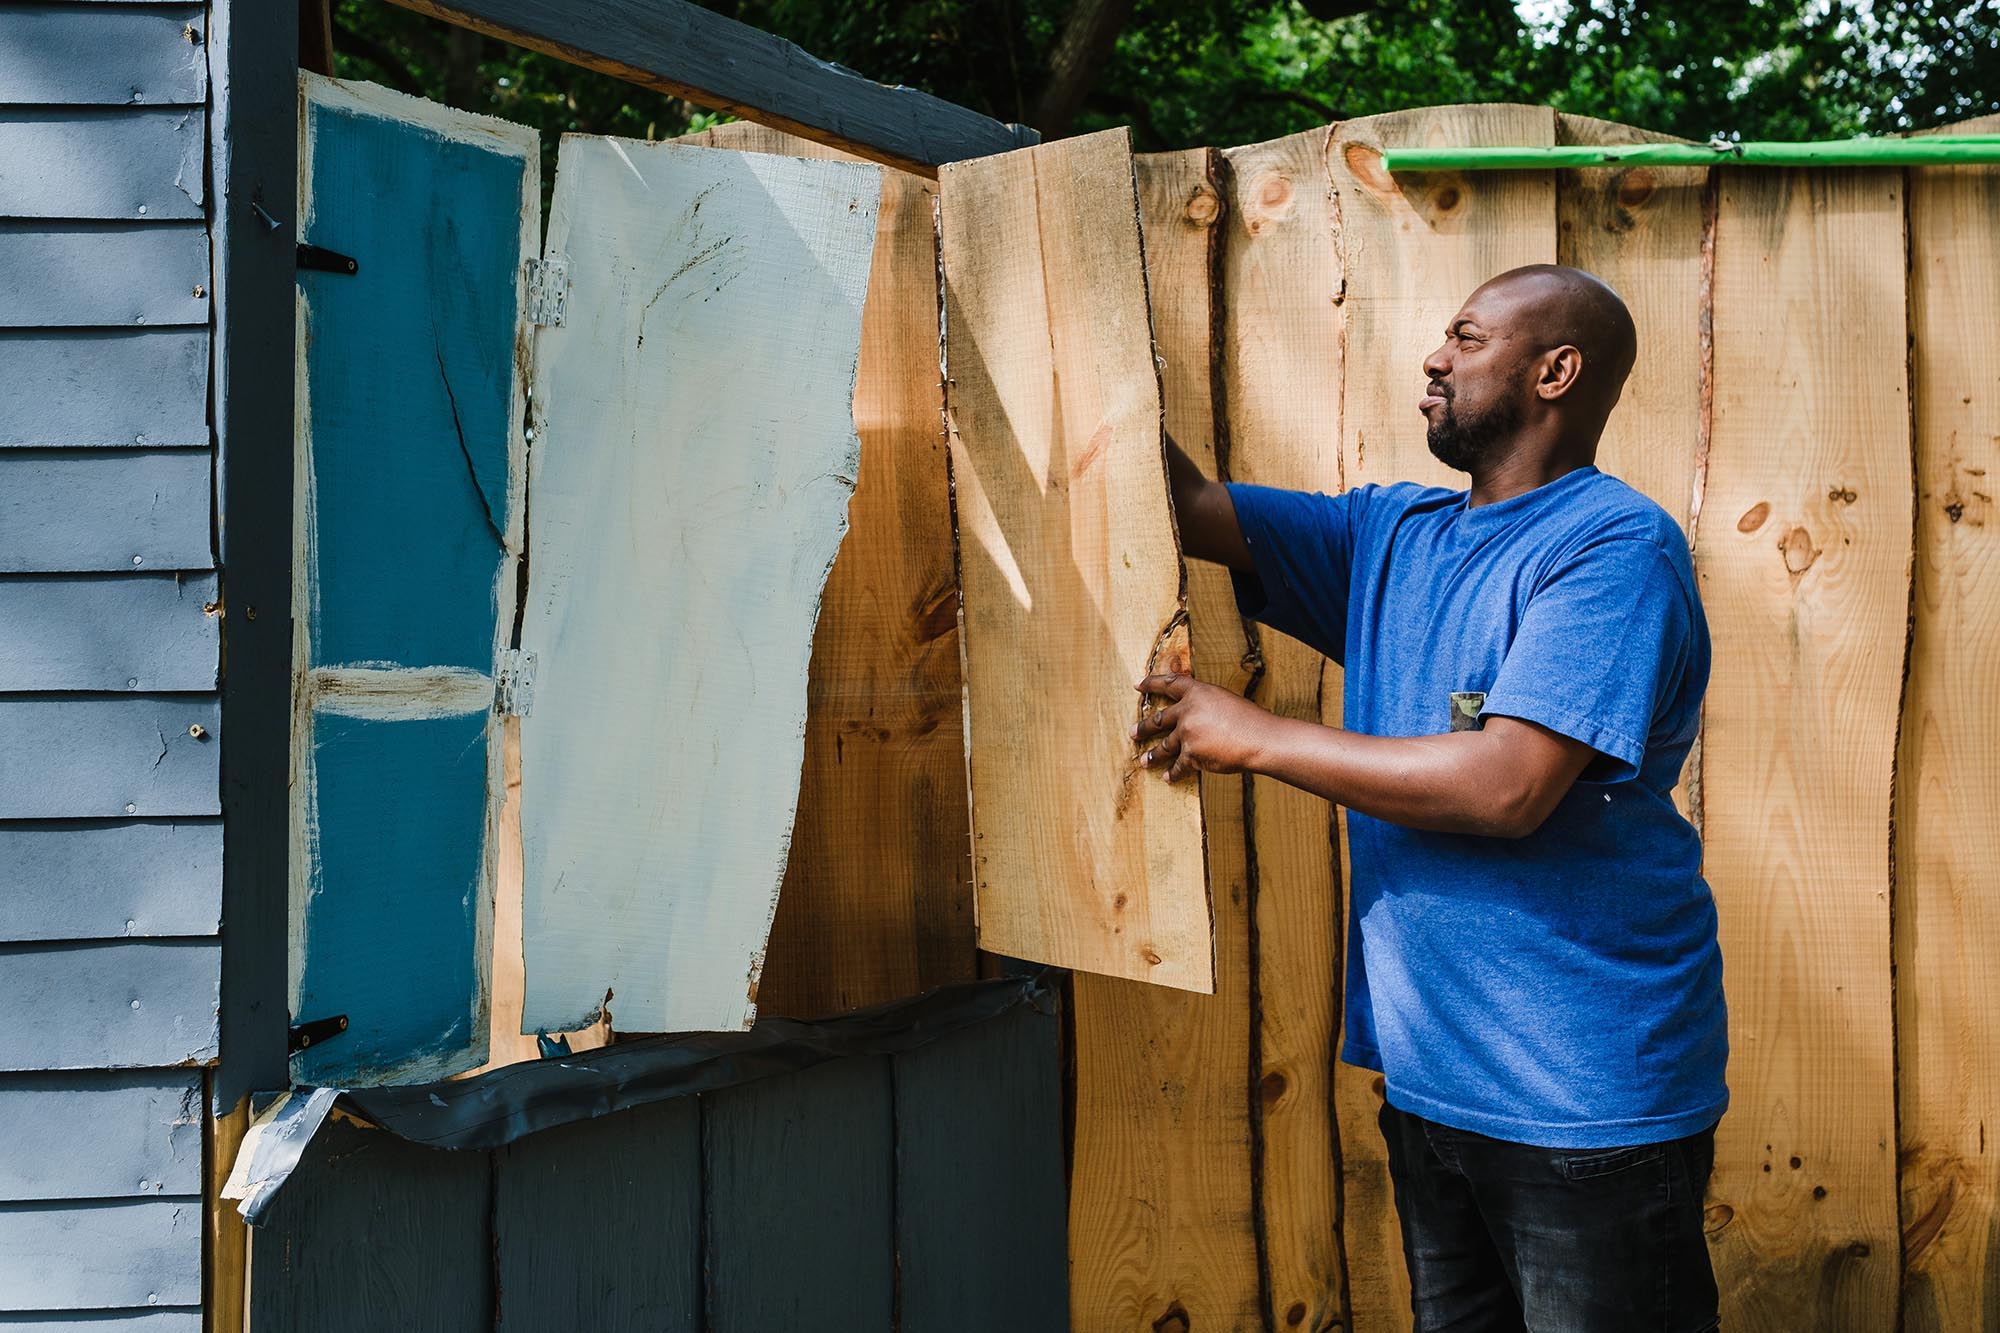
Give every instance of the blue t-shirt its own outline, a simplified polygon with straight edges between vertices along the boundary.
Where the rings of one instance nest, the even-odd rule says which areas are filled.
[[[1229,488],[1256,573],[1236,576],[1241,610],[1344,664],[1344,727],[1381,737],[1446,733],[1453,692],[1485,692],[1484,714],[1530,719],[1598,751],[1542,827],[1519,840],[1416,830],[1350,812],[1351,900],[1343,1059],[1383,1073],[1391,1105],[1453,1127],[1542,1147],[1606,1147],[1683,1137],[1712,1125],[1725,1109],[1726,1024],[1714,904],[1700,870],[1700,839],[1669,799],[1697,729],[1711,651],[1684,535],[1664,510],[1623,483],[1588,466],[1511,499],[1470,508],[1467,494],[1405,483],[1330,496],[1232,484]]]

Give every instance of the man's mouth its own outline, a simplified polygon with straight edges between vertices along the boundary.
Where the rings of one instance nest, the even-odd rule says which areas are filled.
[[[1435,407],[1444,404],[1449,396],[1448,392],[1440,382],[1432,381],[1425,395],[1420,401],[1419,410],[1426,413]]]

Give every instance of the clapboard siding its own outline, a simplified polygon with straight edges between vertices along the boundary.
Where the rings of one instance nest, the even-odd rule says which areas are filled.
[[[220,821],[60,821],[31,824],[0,824],[0,941],[76,940],[212,935],[219,927],[223,829]]]
[[[0,1074],[0,1180],[0,1200],[11,1201],[183,1196],[201,1193],[202,1135],[201,1075],[196,1070],[138,1073]]]
[[[0,573],[210,569],[214,564],[211,536],[211,482],[214,459],[206,448],[156,451],[108,450],[73,451],[0,449]]]
[[[206,21],[201,5],[158,6],[142,12],[60,3],[29,3],[0,10],[0,104],[186,105],[204,102],[208,74],[202,43]]]
[[[209,314],[209,246],[206,230],[197,222],[153,224],[142,222],[45,222],[16,220],[0,222],[0,327],[150,326],[205,324]]]
[[[105,943],[0,946],[0,1012],[9,1020],[0,1030],[0,1070],[17,1071],[160,1067],[204,1062],[215,1057],[219,946],[213,937],[181,940],[134,940]]]
[[[0,217],[196,219],[203,216],[203,115],[200,108],[8,109],[0,119]]]
[[[0,1310],[108,1309],[129,1306],[198,1304],[200,1300],[202,1207],[199,1197],[62,1204],[0,1206]]]
[[[182,1308],[110,1313],[59,1311],[11,1313],[0,1312],[0,1332],[19,1333],[26,1330],[62,1329],[69,1333],[202,1333],[203,1319],[199,1308]]]
[[[217,577],[214,573],[168,574],[0,576],[0,691],[208,691],[216,688],[220,644]]]
[[[203,815],[219,813],[217,748],[218,702],[213,695],[117,697],[0,697],[0,724],[9,740],[0,750],[0,819]]]
[[[196,328],[90,330],[12,330],[0,332],[0,398],[9,408],[0,419],[0,446],[60,447],[69,446],[184,447],[208,445],[208,329]]]

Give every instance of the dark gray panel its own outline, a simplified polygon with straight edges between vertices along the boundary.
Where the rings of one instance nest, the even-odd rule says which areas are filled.
[[[214,459],[206,449],[146,452],[124,450],[83,452],[0,449],[0,572],[178,570],[211,568],[211,481]]]
[[[198,1195],[202,1192],[202,1078],[195,1070],[158,1070],[135,1074],[80,1072],[51,1075],[0,1074],[0,1200],[49,1200]]]
[[[0,418],[0,445],[37,447],[114,446],[158,448],[207,446],[208,330],[196,327],[134,330],[0,331],[0,401],[9,405]]]
[[[151,326],[205,324],[208,318],[209,250],[207,232],[199,223],[57,223],[0,221],[0,326]]]
[[[0,104],[200,104],[206,95],[205,17],[199,5],[158,5],[135,11],[94,5],[33,3],[11,5],[0,11]]]
[[[0,217],[168,219],[203,217],[204,114],[201,107],[171,108],[11,110],[0,121]]]
[[[8,740],[0,749],[0,819],[25,819],[205,815],[219,813],[217,728],[220,702],[212,696],[45,698],[18,695],[0,698],[0,731]]]
[[[897,1242],[903,1333],[994,1333],[1069,1327],[1065,1183],[1058,1016],[1026,1006],[894,1058],[897,1147]]]
[[[166,822],[65,820],[36,824],[0,824],[0,941],[74,940],[209,935],[219,929],[224,826],[219,820]]]
[[[769,1079],[703,1096],[708,1177],[707,1217],[708,1327],[716,1333],[764,1333],[772,1329],[817,1328],[869,1331],[893,1327],[891,1093],[887,1056],[834,1061],[785,1077]]]
[[[22,1333],[26,1330],[60,1330],[64,1333],[203,1333],[202,1313],[197,1307],[109,1313],[95,1312],[59,1312],[49,1311],[19,1314],[0,1313],[0,1333]]]
[[[202,1201],[194,1197],[81,1204],[0,1204],[0,1310],[108,1309],[131,1306],[200,1304]]]
[[[667,1333],[698,1329],[701,1312],[700,1231],[701,1175],[700,1119],[696,1099],[685,1098],[535,1134],[499,1150],[495,1160],[494,1251],[503,1286],[497,1327],[505,1333],[561,1333],[573,1329],[644,1329]]]
[[[213,691],[217,684],[220,643],[217,576],[213,573],[166,574],[0,576],[0,691]]]
[[[490,1333],[494,1325],[492,1259],[488,1218],[492,1161],[489,1154],[421,1149],[385,1133],[330,1120],[310,1143],[298,1168],[272,1202],[262,1224],[252,1230],[251,1328],[286,1333],[358,1333],[362,1330],[395,1330],[400,1333]],[[567,1330],[593,1327],[576,1321],[560,1327]]]
[[[212,938],[192,940],[0,946],[0,1012],[8,1020],[0,1026],[0,1071],[161,1067],[208,1060],[215,1055],[220,945]]]

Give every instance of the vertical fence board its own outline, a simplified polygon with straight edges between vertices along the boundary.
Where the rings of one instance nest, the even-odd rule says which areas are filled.
[[[1741,1330],[1893,1326],[1898,1275],[1889,933],[1891,783],[1910,591],[1912,485],[1905,363],[1902,175],[1893,172],[1729,171],[1720,185],[1714,283],[1714,427],[1696,564],[1714,640],[1704,771],[1708,877],[1716,892],[1728,978],[1733,1103],[1718,1136],[1709,1226],[1728,1325]]]
[[[2000,717],[1991,704],[2000,694],[2000,518],[1993,499],[2000,476],[2000,352],[1989,333],[2000,324],[2000,259],[1992,232],[2000,211],[2000,167],[1913,170],[1909,175],[1910,313],[1917,479],[1914,627],[1897,766],[1895,931],[1905,1325],[1912,1330],[1990,1328],[2000,1324],[2000,1156],[1991,1144],[2000,1134],[2000,826]],[[2000,129],[1998,117],[1955,130]]]
[[[1338,1025],[1338,872],[1331,811],[1325,800],[1271,779],[1251,778],[1244,785],[1248,819],[1254,1114],[1262,1151],[1259,1196],[1267,1323],[1319,1332],[1345,1319],[1346,1268],[1341,1248],[1339,1162],[1333,1107],[1333,1054]],[[1221,356],[1230,474],[1237,481],[1329,492],[1341,489],[1340,422],[1345,341],[1338,302],[1339,276],[1325,156],[1328,131],[1321,129],[1227,151],[1228,200],[1222,249],[1223,311]],[[1276,714],[1318,721],[1338,721],[1339,671],[1316,652],[1271,630],[1260,630],[1263,675],[1252,696]]]
[[[1207,775],[1201,779],[1216,957],[1215,994],[1205,997],[1076,972],[1072,978],[1075,1102],[1070,1204],[1071,1297],[1077,1328],[1147,1327],[1180,1311],[1191,1329],[1251,1328],[1258,1324],[1258,1277],[1251,1175],[1246,853],[1241,779]],[[1162,371],[1167,430],[1211,476],[1216,468],[1211,288],[1221,206],[1210,149],[1136,157],[1151,318]],[[1187,569],[1194,675],[1241,692],[1252,682],[1255,661],[1224,567],[1191,561]]]

